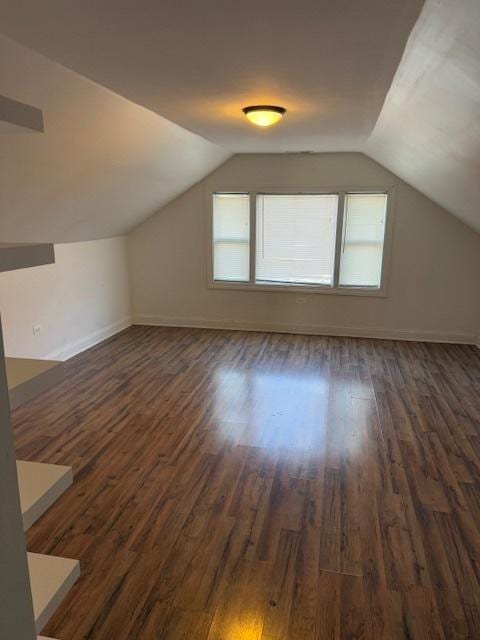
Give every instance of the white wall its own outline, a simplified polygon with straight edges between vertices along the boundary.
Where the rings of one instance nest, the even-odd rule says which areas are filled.
[[[480,292],[477,285],[480,272],[480,236],[447,212],[361,153],[332,154],[280,154],[235,156],[206,179],[165,207],[129,235],[129,243],[134,321],[140,323],[303,331],[309,333],[317,333],[475,342],[480,314]],[[394,237],[387,298],[378,298],[313,294],[213,290],[207,288],[205,190],[289,187],[301,189],[348,187],[388,187],[397,184]]]
[[[11,356],[65,359],[131,324],[131,312],[126,237],[118,237],[113,239],[55,245],[55,264],[4,273],[0,273],[0,310],[2,318],[6,354]],[[37,336],[33,335],[33,326],[40,326],[40,332]]]

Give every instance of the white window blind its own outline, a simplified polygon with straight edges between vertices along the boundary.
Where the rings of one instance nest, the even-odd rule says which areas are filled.
[[[338,200],[338,194],[320,195],[306,195],[258,195],[256,205],[256,283],[280,283],[333,285],[336,227]]]
[[[213,247],[214,269],[214,280],[225,281],[249,281],[249,258],[250,198],[248,194],[231,194],[223,193],[213,195]]]
[[[340,286],[368,287],[380,287],[381,281],[387,198],[387,194],[349,193],[345,197],[343,244],[340,267]]]

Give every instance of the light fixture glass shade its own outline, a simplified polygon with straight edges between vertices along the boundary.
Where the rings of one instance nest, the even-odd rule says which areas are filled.
[[[255,106],[244,107],[243,111],[247,119],[254,124],[261,127],[269,127],[279,122],[286,111],[286,109],[282,107],[269,105],[259,105]]]

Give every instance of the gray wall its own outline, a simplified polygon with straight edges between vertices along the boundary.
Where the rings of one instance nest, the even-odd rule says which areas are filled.
[[[0,507],[0,639],[33,640],[36,636],[35,632],[33,608],[28,575],[26,545],[20,505],[14,444],[10,420],[10,412],[4,358],[2,331],[0,319]]]
[[[480,292],[477,285],[480,273],[480,236],[451,215],[366,156],[357,153],[295,154],[236,155],[206,179],[166,206],[129,235],[129,245],[134,321],[142,323],[302,331],[320,333],[474,342],[477,338],[480,313]],[[280,188],[319,189],[342,187],[389,187],[396,184],[395,221],[387,298],[273,292],[216,290],[208,289],[206,271],[206,234],[205,193],[212,189]]]

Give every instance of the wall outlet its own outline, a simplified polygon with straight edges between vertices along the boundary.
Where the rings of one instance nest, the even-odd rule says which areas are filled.
[[[40,334],[41,330],[41,326],[39,325],[35,325],[34,327],[33,325],[32,331],[34,336],[38,336]]]
[[[306,303],[306,299],[305,296],[297,296],[296,299],[296,303],[299,304],[304,304]]]

